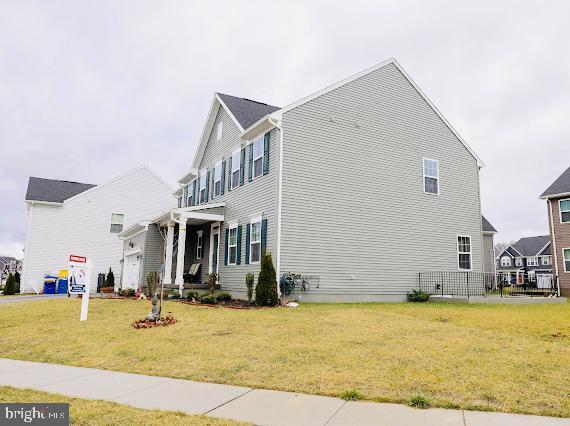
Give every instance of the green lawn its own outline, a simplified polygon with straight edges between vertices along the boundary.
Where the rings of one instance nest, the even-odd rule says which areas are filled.
[[[181,413],[156,410],[148,410],[130,407],[125,405],[102,401],[97,401],[66,397],[61,395],[24,389],[17,389],[10,387],[0,387],[0,402],[5,403],[15,402],[19,403],[30,402],[55,403],[69,403],[71,424],[78,425],[99,425],[103,426],[114,425],[131,426],[146,425],[185,425],[208,426],[222,426],[245,425],[243,423],[200,416],[191,416]]]
[[[422,394],[434,406],[512,412],[570,417],[570,305],[520,305],[376,304],[346,305],[304,304],[295,309],[238,310],[192,306],[171,302],[165,304],[166,311],[172,311],[179,322],[171,327],[135,331],[129,323],[146,315],[151,304],[147,301],[117,300],[91,300],[88,322],[79,323],[80,299],[66,299],[0,305],[0,357],[39,361],[257,387],[338,396],[353,388],[370,400],[409,403],[412,398]]]

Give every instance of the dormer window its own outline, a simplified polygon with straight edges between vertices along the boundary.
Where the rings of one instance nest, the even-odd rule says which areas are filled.
[[[223,121],[222,121],[218,124],[217,129],[217,141],[220,141],[222,139],[223,135]]]

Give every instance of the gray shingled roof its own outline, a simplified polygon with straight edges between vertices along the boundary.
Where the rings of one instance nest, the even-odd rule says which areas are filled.
[[[240,124],[245,130],[253,124],[260,120],[264,116],[280,109],[279,107],[274,106],[248,99],[236,97],[229,95],[218,93],[219,96]]]
[[[560,175],[540,197],[546,197],[554,195],[570,193],[570,167]]]
[[[481,216],[482,222],[482,230],[483,232],[496,233],[497,231],[489,221],[483,216]]]
[[[96,185],[74,182],[48,179],[33,177],[30,176],[25,200],[61,203],[65,200],[96,186]]]
[[[534,256],[548,243],[550,243],[550,235],[545,235],[547,236],[542,236],[522,238],[512,246],[524,256]]]

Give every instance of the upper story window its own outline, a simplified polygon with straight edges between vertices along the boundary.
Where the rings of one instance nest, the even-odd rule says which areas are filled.
[[[196,253],[196,259],[202,259],[203,251],[203,230],[198,230],[197,233]]]
[[[459,270],[471,270],[472,268],[471,236],[458,236],[457,239],[458,263]]]
[[[559,204],[560,208],[560,217],[561,223],[570,223],[570,199],[566,199],[568,200],[560,200]]]
[[[260,217],[256,219],[252,220],[250,230],[250,245],[251,259],[251,263],[259,263],[261,254],[261,226],[262,222]]]
[[[564,249],[563,250],[563,257],[564,271],[566,272],[570,272],[570,248],[566,248]]]
[[[527,266],[538,266],[538,258],[536,257],[531,257],[527,258]]]
[[[510,267],[511,265],[511,258],[507,256],[505,256],[501,258],[501,266],[504,267]]]
[[[523,262],[522,258],[516,258],[515,261],[515,265],[518,266],[523,266]]]
[[[222,121],[218,124],[217,129],[217,134],[216,138],[218,142],[219,141],[222,139],[223,135],[223,121]]]
[[[228,263],[235,266],[237,257],[237,224],[235,224],[230,226],[229,230],[228,243]]]
[[[424,193],[439,195],[439,164],[437,160],[427,159],[423,159]]]
[[[113,233],[118,233],[122,232],[124,224],[124,214],[116,213],[112,213],[111,215],[110,232]]]
[[[263,175],[263,167],[264,145],[264,137],[260,137],[253,142],[253,178]]]
[[[192,183],[187,186],[187,197],[186,202],[187,200],[186,206],[192,206],[194,201],[193,199],[194,195],[193,190],[193,185]]]
[[[214,196],[216,197],[220,195],[221,195],[222,185],[222,162],[218,162],[215,166],[214,171]]]
[[[207,201],[207,171],[205,171],[200,175],[199,182],[199,203],[203,203]]]
[[[232,153],[231,162],[231,188],[233,189],[239,186],[240,182],[241,155],[241,148],[239,148]]]
[[[547,256],[543,256],[542,259],[542,265],[549,265],[550,263],[550,258]]]

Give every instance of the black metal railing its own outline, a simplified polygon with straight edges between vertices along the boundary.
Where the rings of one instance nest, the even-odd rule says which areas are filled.
[[[553,296],[558,294],[558,278],[552,274],[526,273],[503,273],[461,272],[422,272],[418,274],[419,289],[429,294],[444,297],[473,297],[496,296],[500,297],[519,296]]]

